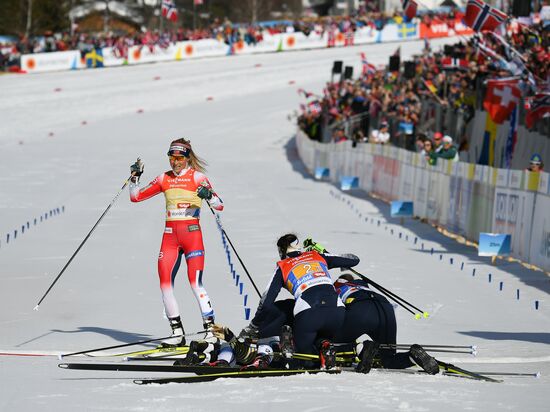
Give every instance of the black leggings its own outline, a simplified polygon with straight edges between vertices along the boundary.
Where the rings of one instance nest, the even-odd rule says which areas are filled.
[[[396,344],[397,324],[393,307],[385,297],[374,293],[369,293],[369,297],[364,297],[360,300],[356,300],[347,306],[345,320],[342,328],[336,337],[336,341],[341,342],[354,342],[360,335],[367,334],[373,341],[383,344]],[[409,358],[409,352],[397,353],[395,349],[382,349],[379,351],[381,362],[383,367],[400,369],[409,367],[415,365]]]
[[[344,307],[338,307],[334,306],[328,307],[319,306],[304,310],[296,315],[294,323],[294,337],[295,349],[297,353],[317,354],[319,349],[316,342],[321,339],[333,340],[343,324],[345,316],[345,311]]]

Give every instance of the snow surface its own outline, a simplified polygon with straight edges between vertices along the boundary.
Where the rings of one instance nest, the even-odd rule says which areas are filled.
[[[288,119],[302,99],[295,91],[299,87],[318,93],[329,76],[333,60],[342,59],[359,70],[361,50],[376,64],[385,63],[397,44],[385,44],[351,48],[222,58],[101,70],[0,77],[0,354],[0,411],[135,411],[294,410],[307,411],[356,410],[445,411],[548,410],[550,361],[549,280],[544,274],[528,270],[518,264],[498,261],[496,267],[476,256],[475,249],[456,243],[425,224],[408,220],[403,227],[389,217],[389,206],[357,192],[343,194],[331,184],[313,181],[304,170],[293,143],[294,123]],[[373,371],[369,375],[311,376],[217,381],[211,383],[139,387],[131,382],[139,373],[59,370],[56,354],[168,335],[169,329],[163,316],[155,263],[163,227],[163,197],[132,205],[124,192],[36,313],[33,307],[122,185],[135,158],[140,155],[146,164],[144,182],[168,168],[165,153],[170,139],[180,136],[190,137],[197,152],[210,162],[208,176],[226,204],[222,223],[260,289],[268,282],[277,256],[274,241],[286,231],[314,237],[332,251],[356,253],[363,260],[357,269],[432,314],[428,319],[416,320],[398,307],[399,342],[478,345],[479,355],[437,356],[476,371],[542,372],[542,378],[505,378],[505,383],[493,384],[449,377],[396,374]],[[245,325],[243,301],[231,277],[217,228],[210,212],[204,209],[202,221],[207,253],[204,281],[217,313],[217,321],[238,330]],[[176,281],[176,291],[187,332],[201,329],[200,314],[182,269]],[[237,266],[253,309],[259,300],[241,267]],[[421,49],[423,42],[403,43],[403,58]],[[40,222],[39,215],[64,205],[65,211]],[[534,310],[534,300],[540,301],[540,310]],[[20,233],[28,220],[31,228]]]

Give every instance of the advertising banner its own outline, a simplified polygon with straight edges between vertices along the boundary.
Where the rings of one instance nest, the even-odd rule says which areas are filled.
[[[508,234],[480,233],[478,247],[478,256],[508,256],[510,253],[511,236]]]
[[[419,28],[420,38],[429,38],[427,39],[446,37],[460,35],[473,35],[474,33],[472,29],[462,23],[461,20],[457,19],[449,25],[448,22],[439,22],[435,21],[428,25],[424,23],[420,23]]]
[[[51,71],[83,69],[85,65],[81,60],[81,55],[79,51],[65,51],[61,52],[40,53],[25,55],[21,55],[21,69],[29,73],[33,73]]]
[[[538,194],[536,198],[535,210],[532,218],[534,223],[531,229],[530,251],[529,262],[550,272],[550,196],[541,194]]]
[[[512,243],[511,252],[512,256],[527,260],[529,257],[529,246],[531,234],[535,193],[512,189],[497,188],[494,199],[494,207],[492,232],[497,233],[504,233],[512,235]]]

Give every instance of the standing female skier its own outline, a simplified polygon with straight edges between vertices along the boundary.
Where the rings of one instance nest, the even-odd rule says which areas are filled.
[[[171,170],[160,175],[141,190],[138,184],[139,178],[143,172],[144,166],[140,159],[131,166],[132,178],[129,188],[131,202],[140,202],[163,192],[166,200],[166,223],[158,260],[158,271],[164,307],[172,329],[172,337],[162,342],[162,346],[178,346],[185,345],[184,331],[177,302],[174,295],[173,285],[183,254],[186,261],[189,282],[201,309],[205,329],[210,330],[214,322],[214,312],[208,295],[202,284],[202,275],[204,268],[204,249],[201,229],[199,221],[200,211],[203,199],[207,200],[212,207],[219,211],[223,210],[223,203],[213,190],[205,174],[205,162],[194,153],[189,140],[181,138],[171,142],[168,153]]]

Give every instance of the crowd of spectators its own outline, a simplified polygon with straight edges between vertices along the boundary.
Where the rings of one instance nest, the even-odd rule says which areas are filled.
[[[181,27],[177,29],[164,31],[152,30],[131,33],[111,32],[101,32],[95,33],[81,32],[77,29],[74,33],[64,32],[55,33],[48,31],[39,35],[30,37],[21,36],[15,40],[0,42],[0,70],[11,67],[15,69],[19,66],[20,55],[24,54],[74,50],[79,50],[83,55],[94,48],[113,47],[118,56],[125,57],[128,48],[135,45],[167,47],[170,43],[189,40],[214,39],[230,44],[242,41],[251,46],[262,42],[265,36],[278,33],[301,32],[308,35],[314,32],[320,34],[327,32],[332,33],[337,29],[345,33],[354,31],[358,28],[365,26],[381,29],[387,24],[401,24],[404,20],[402,13],[384,14],[377,11],[375,7],[369,9],[362,7],[350,16],[307,18],[291,21],[272,22],[255,24],[235,24],[227,19],[216,19],[207,27],[196,29]],[[445,21],[452,26],[457,16],[453,10],[447,13],[427,13],[418,18],[427,24]]]
[[[473,118],[475,111],[482,104],[486,80],[514,76],[520,76],[524,96],[549,90],[550,70],[550,30],[544,28],[542,24],[528,27],[518,24],[508,27],[508,35],[496,37],[492,34],[480,34],[467,40],[434,52],[427,41],[423,53],[413,57],[414,63],[402,64],[399,71],[390,71],[388,67],[376,68],[363,60],[363,72],[358,78],[327,83],[322,96],[317,98],[310,91],[303,94],[318,101],[305,103],[298,118],[298,125],[314,140],[338,142],[351,139],[355,145],[362,142],[385,144],[389,143],[413,150],[422,151],[429,163],[434,165],[439,157],[458,160],[457,152],[467,150],[468,140],[465,132],[453,137],[441,135],[446,130],[436,130],[436,122],[426,122],[426,101],[436,102],[443,108],[460,114],[465,126]],[[510,57],[500,60],[497,56],[506,56],[511,46],[521,55],[522,64],[508,65]],[[480,52],[480,43],[484,46],[486,52]],[[393,56],[400,56],[399,48]]]

